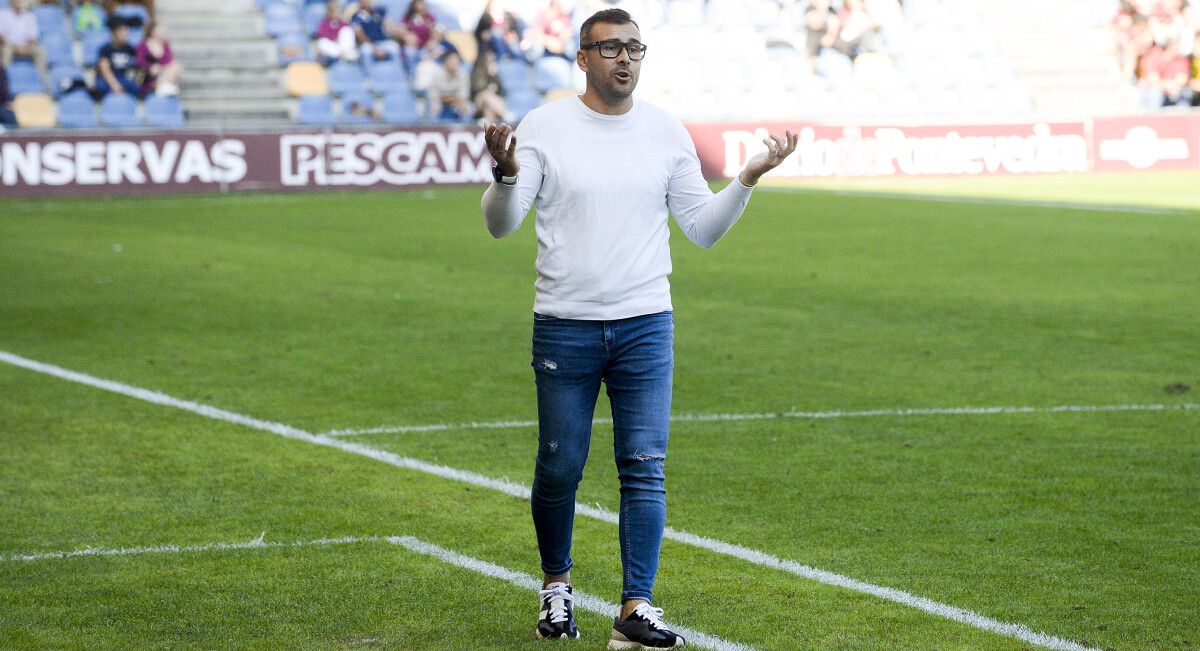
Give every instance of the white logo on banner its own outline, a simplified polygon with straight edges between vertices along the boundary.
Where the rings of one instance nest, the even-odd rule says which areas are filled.
[[[801,128],[796,153],[770,174],[783,177],[871,176],[906,175],[975,175],[1003,172],[1016,174],[1088,171],[1088,142],[1082,134],[1055,135],[1048,124],[1034,124],[1028,134],[1013,133],[997,135],[965,136],[954,130],[935,136],[908,135],[904,128],[875,128],[865,135],[861,127],[846,127],[839,138],[819,138],[812,127]],[[761,128],[754,131],[729,130],[722,133],[725,149],[724,176],[735,177],[750,158],[765,149],[762,142],[769,132]]]
[[[158,144],[149,140],[136,141],[126,140],[93,141],[5,142],[0,148],[0,179],[5,186],[25,185],[34,186],[148,184],[185,184],[197,181],[204,183],[235,183],[246,176],[245,142],[229,139],[216,141],[210,148],[198,140],[168,140]]]
[[[1161,138],[1154,128],[1147,126],[1139,126],[1129,129],[1122,140],[1101,140],[1099,147],[1100,160],[1125,162],[1136,169],[1142,170],[1151,168],[1161,161],[1169,161],[1186,160],[1190,158],[1188,143],[1185,138]]]
[[[441,131],[401,132],[382,134],[369,132],[320,134],[288,134],[280,137],[280,158],[281,182],[286,186],[304,186],[312,184],[324,186],[370,186],[381,182],[392,185],[409,185],[431,183],[468,183],[491,180],[490,161],[482,132],[458,131],[445,132]]]

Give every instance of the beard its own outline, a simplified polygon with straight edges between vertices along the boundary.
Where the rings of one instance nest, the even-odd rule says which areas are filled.
[[[638,83],[638,74],[631,69],[613,69],[604,74],[590,69],[587,73],[587,78],[589,85],[596,89],[598,95],[606,104],[618,104],[631,97]],[[617,81],[613,75],[618,70],[626,70],[631,76],[630,82],[623,84]]]

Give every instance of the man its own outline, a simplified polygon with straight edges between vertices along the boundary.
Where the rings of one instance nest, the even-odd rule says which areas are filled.
[[[392,58],[399,58],[401,51],[400,44],[391,37],[398,30],[386,16],[386,8],[374,6],[373,0],[360,0],[358,8],[354,13],[350,22],[361,48],[361,54],[364,59],[384,60]]]
[[[428,91],[430,102],[430,116],[437,120],[459,122],[472,117],[472,111],[469,99],[469,79],[467,73],[461,68],[461,58],[457,50],[450,50],[443,55],[441,63],[434,72]]]
[[[9,93],[9,88],[7,78],[7,74],[4,67],[0,64],[0,132],[5,128],[12,128],[18,126],[17,120],[15,114],[12,110],[11,103],[12,98]]]
[[[10,8],[0,9],[0,63],[6,68],[10,67],[14,59],[24,59],[34,61],[43,80],[48,78],[47,62],[45,52],[38,42],[39,34],[36,18],[30,10],[31,0],[16,0]]]
[[[101,47],[97,61],[96,90],[102,96],[112,93],[128,93],[136,98],[140,91],[140,85],[133,77],[137,70],[136,59],[136,52],[129,42],[129,26],[122,20],[114,18],[110,20],[112,35],[111,42]]]
[[[530,502],[544,577],[538,638],[578,638],[573,614],[570,553],[576,490],[589,448],[593,412],[602,380],[612,404],[615,455],[621,487],[619,533],[623,571],[622,609],[614,621],[609,648],[621,649],[682,647],[685,640],[662,623],[662,610],[651,605],[665,519],[664,474],[673,374],[673,318],[669,287],[668,209],[691,241],[705,248],[713,246],[737,221],[760,177],[794,151],[796,135],[766,138],[767,152],[754,157],[731,184],[714,196],[703,178],[693,142],[679,120],[633,97],[645,52],[638,26],[624,10],[606,9],[583,22],[576,62],[587,78],[585,94],[534,108],[514,133],[508,125],[485,126],[486,143],[496,163],[496,181],[483,193],[482,208],[488,230],[497,239],[517,230],[531,204],[536,206],[537,251],[532,356],[538,398],[539,442]]]
[[[1181,53],[1179,41],[1174,38],[1161,47],[1155,46],[1142,57],[1141,66],[1141,86],[1143,105],[1149,109],[1189,104],[1191,99],[1188,83],[1190,64],[1188,57]]]

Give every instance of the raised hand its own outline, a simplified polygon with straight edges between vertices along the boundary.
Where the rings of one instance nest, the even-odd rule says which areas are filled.
[[[503,123],[489,124],[484,127],[485,140],[490,154],[496,162],[503,176],[516,176],[519,171],[519,165],[515,155],[517,143],[511,126]]]
[[[795,151],[798,140],[798,135],[785,130],[785,138],[771,135],[763,140],[767,147],[767,151],[759,154],[751,159],[741,173],[740,178],[745,185],[752,186],[756,184],[762,175],[781,164],[787,157]]]

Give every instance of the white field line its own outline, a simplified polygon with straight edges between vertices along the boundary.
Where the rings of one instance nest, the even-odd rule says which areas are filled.
[[[1179,404],[1073,405],[1045,406],[1003,406],[951,407],[818,411],[797,411],[734,413],[682,413],[671,416],[671,422],[739,421],[781,419],[825,419],[879,417],[900,417],[930,415],[984,415],[1041,413],[1163,411],[1200,409],[1200,404],[1183,403]],[[324,432],[324,436],[338,437],[373,434],[406,433],[478,429],[499,429],[537,427],[537,420],[502,420],[496,421],[387,426],[359,429],[341,429]],[[612,424],[612,418],[593,418],[593,424]]]
[[[103,379],[0,351],[0,361],[30,370],[156,404],[172,407],[216,419],[276,434],[291,439],[328,447],[363,456],[392,465],[495,490],[518,498],[529,499],[530,489],[505,478],[492,478],[472,472],[426,462],[328,436],[312,434],[283,424],[242,415],[200,403],[179,399],[162,393]],[[960,608],[935,601],[896,589],[872,584],[788,560],[757,550],[669,528],[663,534],[668,539],[809,579],[871,595],[975,627],[1048,648],[1064,651],[1099,651],[1071,641],[1031,630],[1026,625],[1000,621]],[[615,525],[618,521],[618,514],[599,507],[576,503],[576,513]]]
[[[265,533],[257,539],[240,543],[217,543],[181,546],[177,545],[124,548],[89,548],[78,550],[17,555],[0,557],[0,561],[35,561],[81,557],[126,556],[144,554],[169,554],[193,552],[222,552],[250,549],[263,549],[387,542],[485,576],[502,580],[517,587],[536,592],[542,588],[542,582],[537,578],[409,536],[354,536],[285,542],[264,542]],[[670,625],[671,629],[683,635],[691,645],[716,651],[751,651],[755,648],[743,645],[679,625]],[[579,608],[608,617],[615,617],[619,609],[618,605],[578,590],[573,601]]]
[[[858,198],[876,198],[890,200],[980,205],[1021,206],[1026,207],[1060,209],[1110,213],[1126,213],[1172,215],[1187,215],[1197,213],[1196,209],[1177,207],[1090,203],[1047,200],[1028,200],[993,197],[906,193],[863,190],[846,190],[824,189],[818,187],[806,188],[775,185],[764,185],[763,191],[796,194],[831,194],[835,196]]]

